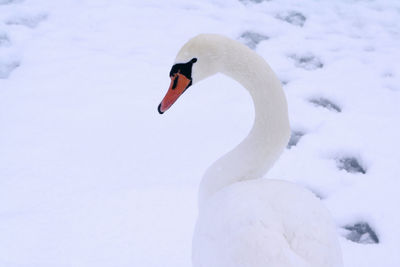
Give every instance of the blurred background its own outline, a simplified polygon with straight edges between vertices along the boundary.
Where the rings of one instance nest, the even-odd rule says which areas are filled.
[[[129,266],[190,266],[191,238],[197,214],[197,189],[203,173],[209,165],[240,142],[250,130],[254,114],[250,97],[240,85],[223,75],[217,75],[191,87],[167,113],[160,117],[156,108],[170,85],[169,72],[178,51],[189,38],[201,33],[219,33],[242,42],[265,58],[282,82],[288,101],[292,131],[292,138],[280,159],[265,177],[293,181],[311,190],[323,201],[334,217],[343,251],[345,266],[399,266],[400,215],[396,211],[400,202],[399,136],[400,96],[400,1],[369,1],[209,0],[170,0],[166,1],[104,0],[0,0],[0,267]]]

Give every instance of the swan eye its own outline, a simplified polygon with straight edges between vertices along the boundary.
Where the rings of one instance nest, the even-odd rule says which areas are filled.
[[[179,77],[177,74],[176,77],[174,79],[173,84],[171,89],[174,90],[176,88],[178,81]]]
[[[192,67],[195,62],[197,62],[197,58],[192,58],[191,60],[185,63],[178,63],[173,65],[169,74],[169,75],[171,78],[175,76],[178,72],[179,73],[185,76],[186,78],[191,79],[192,79]]]

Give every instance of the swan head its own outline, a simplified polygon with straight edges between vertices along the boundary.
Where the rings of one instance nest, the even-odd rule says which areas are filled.
[[[220,41],[226,41],[228,38],[222,36],[209,34],[202,34],[191,39],[181,48],[176,57],[174,65],[173,65],[169,74],[171,81],[168,91],[158,107],[158,111],[161,115],[172,106],[175,102],[189,87],[202,80],[220,71],[221,57],[224,53],[224,44]]]
[[[193,64],[197,62],[197,58],[194,57],[186,63],[177,63],[172,66],[169,76],[170,76],[171,82],[167,93],[161,102],[158,107],[158,113],[162,114],[171,107],[174,103],[193,83],[192,72]]]

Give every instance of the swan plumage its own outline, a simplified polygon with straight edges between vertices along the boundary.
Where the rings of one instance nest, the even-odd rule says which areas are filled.
[[[193,238],[192,258],[194,267],[337,267],[342,266],[341,252],[334,224],[328,211],[312,193],[298,185],[280,180],[260,179],[272,166],[286,146],[290,133],[286,99],[279,80],[262,57],[242,44],[223,36],[212,34],[203,34],[190,39],[178,53],[175,64],[171,71],[171,85],[159,108],[160,113],[165,112],[188,87],[216,73],[220,72],[236,80],[248,90],[253,100],[255,111],[254,124],[248,136],[238,146],[218,160],[207,170],[200,184],[199,195],[199,213]]]

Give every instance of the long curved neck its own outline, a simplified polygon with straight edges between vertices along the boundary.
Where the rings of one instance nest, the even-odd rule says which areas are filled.
[[[233,43],[224,46],[225,53],[219,58],[221,67],[220,72],[229,76],[237,81],[248,90],[253,100],[255,111],[255,117],[254,124],[249,134],[238,146],[211,165],[205,174],[200,184],[199,197],[199,201],[200,209],[203,202],[215,192],[235,182],[252,179],[260,178],[271,168],[273,164],[278,158],[287,144],[290,134],[290,129],[288,117],[287,104],[285,96],[279,81],[267,63],[256,53],[240,44]]]

